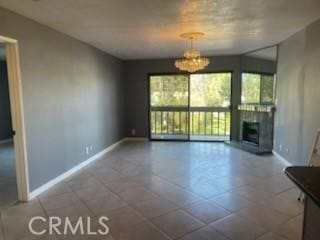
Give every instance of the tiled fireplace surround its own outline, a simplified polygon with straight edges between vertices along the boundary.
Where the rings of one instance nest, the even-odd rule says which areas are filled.
[[[274,118],[275,106],[255,105],[238,105],[238,109],[240,112],[240,145],[250,148],[255,149],[259,153],[271,152],[273,147],[273,138]],[[259,132],[258,137],[258,144],[250,143],[244,139],[243,129],[244,123],[258,123],[258,128]]]

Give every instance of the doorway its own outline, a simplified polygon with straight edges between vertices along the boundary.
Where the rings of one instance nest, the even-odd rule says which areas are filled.
[[[13,204],[18,200],[17,187],[16,175],[15,166],[15,158],[13,140],[11,118],[11,114],[9,94],[8,75],[7,69],[6,52],[5,45],[0,43],[0,197],[0,210],[5,208]]]
[[[0,133],[3,134],[0,149],[0,194],[1,198],[0,205],[0,209],[11,205],[18,201],[29,201],[29,190],[27,164],[25,132],[23,109],[23,100],[22,96],[20,68],[19,59],[18,44],[17,40],[2,36],[0,36],[0,53],[2,60],[2,66],[0,71],[4,97],[3,103],[5,103],[5,106],[0,106],[1,113],[4,120],[0,124],[1,129]]]
[[[231,114],[230,110],[231,100],[231,92],[232,72],[220,72],[218,73],[180,74],[149,75],[149,133],[151,140],[213,141],[225,141],[230,140],[230,134]]]

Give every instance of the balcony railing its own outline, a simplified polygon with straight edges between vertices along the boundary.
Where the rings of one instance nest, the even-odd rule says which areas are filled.
[[[220,141],[229,140],[230,136],[230,109],[221,107],[151,107],[150,114],[151,138],[156,139],[188,139],[190,133],[190,140],[211,140]]]

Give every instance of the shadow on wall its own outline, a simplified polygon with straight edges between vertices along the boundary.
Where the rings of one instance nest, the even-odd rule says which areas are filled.
[[[0,141],[6,140],[12,138],[12,126],[11,121],[10,102],[9,95],[8,80],[7,69],[7,65],[5,60],[0,60]]]

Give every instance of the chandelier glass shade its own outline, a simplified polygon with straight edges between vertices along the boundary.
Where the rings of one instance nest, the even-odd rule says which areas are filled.
[[[182,59],[178,59],[175,61],[175,65],[178,69],[182,71],[186,71],[192,73],[203,69],[209,65],[209,59],[204,57],[201,57],[200,53],[197,49],[193,48],[193,40],[203,36],[203,33],[196,32],[192,33],[185,33],[180,36],[186,38],[190,39],[191,43],[191,48],[185,51],[183,56],[185,57]]]

